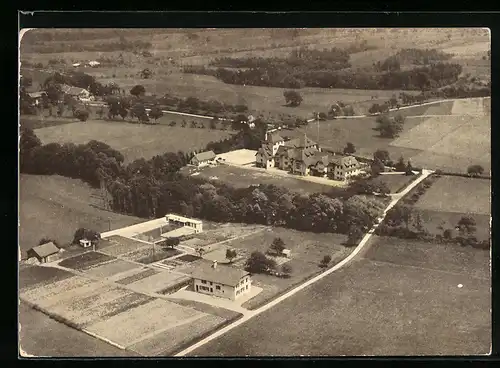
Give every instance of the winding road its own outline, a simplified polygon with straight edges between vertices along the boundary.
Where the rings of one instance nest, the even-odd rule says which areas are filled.
[[[223,328],[185,349],[173,356],[177,357],[181,357],[186,355],[198,348],[217,338],[269,309],[299,292],[305,288],[315,283],[348,264],[363,250],[379,225],[383,221],[386,216],[388,211],[392,208],[407,194],[417,185],[435,171],[424,169],[421,175],[406,187],[403,191],[391,195],[391,200],[385,209],[381,217],[379,217],[377,222],[367,233],[349,256],[331,268],[324,272],[307,281],[265,305],[253,311],[248,311],[242,318]]]

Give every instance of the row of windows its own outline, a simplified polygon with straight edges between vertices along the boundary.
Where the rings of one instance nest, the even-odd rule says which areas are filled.
[[[248,290],[248,285],[246,285],[246,286],[240,289],[237,289],[236,291],[236,295],[238,295],[244,291]]]

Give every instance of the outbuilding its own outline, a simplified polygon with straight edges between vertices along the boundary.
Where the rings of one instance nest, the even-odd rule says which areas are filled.
[[[33,257],[37,259],[40,263],[44,263],[53,261],[53,260],[57,259],[57,255],[59,254],[60,250],[53,242],[50,242],[34,247],[28,250],[27,253],[28,259]]]
[[[198,167],[204,166],[214,162],[216,158],[216,154],[212,151],[205,151],[207,152],[202,152],[194,155],[194,156],[191,160],[191,164]]]

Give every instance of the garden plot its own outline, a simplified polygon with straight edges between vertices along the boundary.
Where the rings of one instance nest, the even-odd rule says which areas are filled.
[[[144,356],[171,356],[182,346],[188,343],[196,337],[204,334],[214,329],[219,325],[224,323],[225,319],[217,316],[209,315],[205,315],[196,319],[159,333],[149,338],[147,338],[133,345],[129,346],[130,349]]]
[[[115,258],[102,253],[98,252],[89,251],[80,255],[62,260],[58,264],[63,267],[69,268],[82,271],[101,264],[107,263],[115,259]]]
[[[71,290],[92,282],[94,282],[90,279],[78,276],[73,276],[73,277],[62,280],[51,284],[23,292],[20,296],[21,298],[30,302],[36,303],[43,299],[48,299],[60,294],[65,291]]]
[[[89,274],[95,277],[99,277],[106,278],[110,277],[136,269],[140,268],[137,264],[121,260],[115,260],[103,265],[97,266],[86,271]]]
[[[128,260],[145,264],[149,264],[155,262],[177,255],[182,253],[176,249],[167,249],[156,247],[154,251],[152,246],[136,251],[134,251],[126,254],[124,257]]]
[[[120,284],[127,285],[143,279],[144,278],[145,278],[156,274],[160,272],[150,268],[141,268],[141,269],[134,273],[123,278],[116,280],[116,282]]]
[[[107,247],[103,250],[99,251],[110,256],[120,256],[133,251],[137,251],[144,248],[151,247],[151,245],[131,239],[127,238],[118,235],[114,235],[104,239],[106,240],[114,244],[114,245]]]
[[[150,276],[129,284],[132,287],[137,290],[143,290],[146,292],[154,292],[159,291],[176,284],[186,280],[186,276],[172,273],[168,271],[164,271]]]
[[[81,326],[84,326],[98,322],[132,309],[155,300],[155,299],[140,293],[129,292],[129,293],[122,296],[106,302],[98,304],[86,309],[79,310],[77,315],[78,321]]]
[[[158,299],[114,316],[104,321],[98,322],[89,326],[87,330],[98,335],[124,346],[128,346],[140,341],[141,338],[146,338],[156,331],[160,331],[170,326],[175,326],[179,321],[203,314],[193,309],[180,306],[176,304],[160,299]]]
[[[425,120],[420,124],[408,131],[404,133],[390,144],[392,146],[402,147],[414,149],[425,150],[442,140],[445,136],[471,120],[471,117],[461,116],[435,116]]]
[[[24,292],[52,283],[73,277],[75,275],[72,273],[58,268],[37,266],[30,266],[19,269],[19,289]]]
[[[202,246],[206,242],[202,239],[197,238],[193,238],[181,242],[180,244],[184,246],[195,248],[196,247]]]
[[[95,293],[105,285],[103,281],[98,282],[90,282],[63,292],[58,293],[46,298],[42,298],[37,301],[37,304],[41,307],[50,309],[52,312],[52,308],[58,305],[73,305],[74,301],[79,298],[83,298],[88,295],[91,295]]]
[[[52,313],[59,315],[80,325],[86,322],[87,318],[84,311],[91,308],[113,301],[121,297],[131,294],[131,292],[127,290],[107,285],[98,290],[91,295],[85,295],[84,297],[78,298],[72,303],[59,302],[48,309]]]

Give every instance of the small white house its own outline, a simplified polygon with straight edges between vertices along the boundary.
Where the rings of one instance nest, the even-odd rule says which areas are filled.
[[[195,166],[200,167],[208,165],[214,163],[216,158],[216,154],[212,151],[205,151],[207,152],[202,152],[194,155],[194,156],[191,160],[191,164]]]
[[[291,258],[291,250],[289,249],[283,249],[282,251],[282,255],[288,258]]]
[[[96,67],[100,65],[100,62],[96,61],[89,61],[88,64],[90,67]]]
[[[82,239],[79,241],[80,245],[84,248],[87,248],[92,246],[92,242],[90,240],[86,239]]]
[[[213,261],[213,265],[203,265],[196,269],[192,274],[194,291],[199,293],[211,295],[228,299],[235,300],[248,293],[251,291],[251,278],[248,272],[229,266],[221,266],[217,265],[217,261]]]

